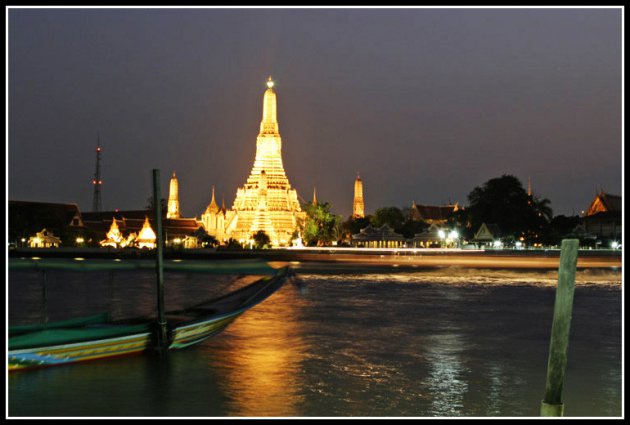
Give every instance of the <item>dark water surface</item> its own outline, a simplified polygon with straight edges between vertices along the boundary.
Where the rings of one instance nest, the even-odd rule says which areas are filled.
[[[144,355],[15,373],[8,376],[8,416],[13,417],[131,417],[306,416],[433,417],[538,416],[543,395],[557,273],[484,270],[447,269],[430,271],[383,273],[321,274],[304,270],[266,301],[244,314],[221,334],[197,346],[169,353],[167,361]],[[564,398],[566,416],[622,416],[622,296],[620,272],[578,272]],[[139,271],[108,273],[47,272],[46,278],[47,313],[52,321],[112,308],[118,318],[154,312],[154,274]],[[182,307],[247,283],[253,277],[165,274],[167,309]],[[37,322],[42,318],[42,272],[11,271],[9,275],[9,323]]]

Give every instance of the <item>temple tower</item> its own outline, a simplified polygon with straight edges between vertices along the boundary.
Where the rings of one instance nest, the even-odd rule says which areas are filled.
[[[292,188],[284,171],[281,153],[282,145],[277,118],[277,101],[274,89],[274,82],[269,78],[263,100],[263,112],[256,144],[256,154],[252,170],[249,177],[243,187],[238,188],[233,206],[235,214],[234,219],[228,221],[226,230],[232,237],[242,243],[251,241],[254,230],[264,230],[270,237],[273,246],[286,245],[290,244],[292,233],[296,230],[299,220],[304,218],[305,214],[301,209],[297,196],[296,190]]]
[[[180,218],[180,213],[178,195],[178,181],[176,175],[174,171],[170,181],[169,192],[169,196],[167,208],[167,212],[166,219],[175,219]]]
[[[226,233],[226,222],[234,217],[234,212],[230,211],[226,211],[224,203],[221,208],[217,204],[215,198],[215,190],[213,185],[212,188],[211,202],[201,216],[201,220],[205,230],[210,235],[214,236],[219,242],[223,242],[227,241],[228,237]]]
[[[364,211],[363,188],[361,178],[357,172],[357,177],[355,181],[354,190],[353,214],[353,218],[362,218],[365,216]]]

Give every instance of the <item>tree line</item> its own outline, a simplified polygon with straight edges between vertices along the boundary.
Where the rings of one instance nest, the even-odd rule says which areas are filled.
[[[571,233],[579,223],[579,216],[553,216],[550,199],[528,194],[518,178],[507,174],[490,180],[475,188],[467,195],[468,205],[455,211],[444,226],[457,231],[464,240],[471,240],[482,224],[496,224],[501,231],[501,236],[504,242],[521,241],[528,245],[558,245],[563,237],[571,236]],[[393,206],[379,208],[371,215],[360,218],[350,217],[344,221],[341,216],[331,213],[332,205],[327,202],[322,202],[314,205],[310,203],[303,205],[307,218],[296,233],[300,233],[305,246],[329,246],[336,242],[339,246],[368,225],[379,227],[385,224],[406,238],[413,238],[415,234],[423,232],[429,227],[428,223],[413,218],[410,207],[400,208]]]

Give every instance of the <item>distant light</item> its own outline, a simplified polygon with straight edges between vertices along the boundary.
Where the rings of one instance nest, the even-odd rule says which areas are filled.
[[[80,237],[77,237],[76,239],[76,243],[80,243],[79,244],[84,242],[84,238]]]
[[[500,240],[496,240],[493,242],[493,246],[498,248],[502,246],[502,242]]]
[[[517,241],[515,244],[516,247],[519,248],[523,245],[522,244],[520,241]]]
[[[99,147],[97,147],[97,151],[100,152],[101,150],[101,148]]]
[[[120,211],[116,208],[115,211],[116,212]]]
[[[443,230],[439,230],[438,232],[438,236],[442,239],[444,239],[446,235],[444,231]]]
[[[181,239],[179,238],[175,238],[174,240],[173,238],[173,243],[178,244],[180,244],[181,243]]]
[[[85,259],[86,258],[79,257],[75,257],[74,260],[79,261],[84,261]]]
[[[457,239],[459,236],[457,231],[454,230],[449,233],[449,238],[452,239]]]
[[[38,257],[31,257],[33,261],[34,260],[39,260],[42,258]]]
[[[611,244],[611,248],[616,249],[619,247],[619,243],[617,241],[613,241]]]

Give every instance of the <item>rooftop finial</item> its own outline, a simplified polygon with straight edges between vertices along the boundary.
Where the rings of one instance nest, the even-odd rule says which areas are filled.
[[[273,88],[274,84],[274,83],[271,76],[270,75],[266,84],[269,89]]]

